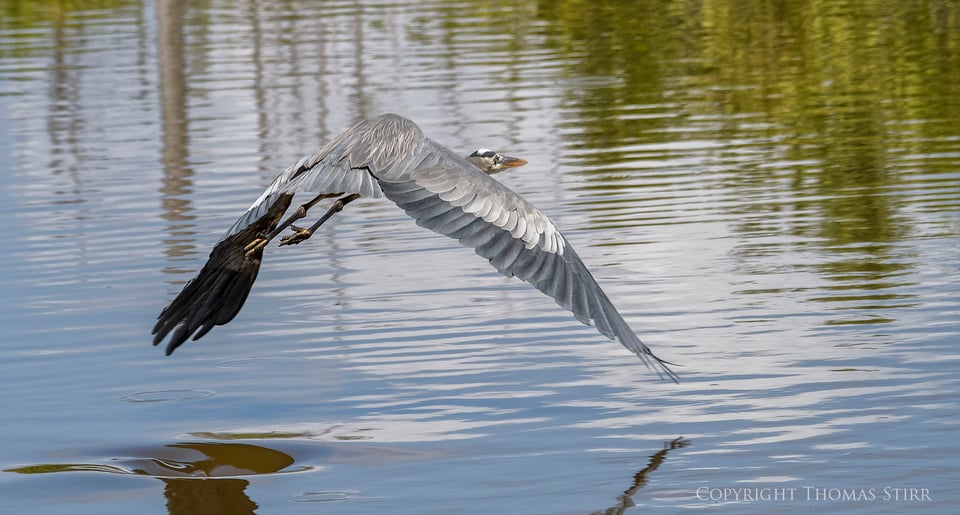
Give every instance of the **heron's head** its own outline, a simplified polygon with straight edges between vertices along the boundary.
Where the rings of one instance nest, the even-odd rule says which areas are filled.
[[[491,150],[480,148],[465,158],[477,167],[482,171],[488,174],[494,174],[509,168],[524,166],[528,161],[519,158],[504,156]]]

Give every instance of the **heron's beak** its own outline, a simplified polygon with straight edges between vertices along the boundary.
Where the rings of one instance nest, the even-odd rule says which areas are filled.
[[[523,159],[507,156],[502,156],[502,160],[500,164],[502,168],[510,168],[519,167],[527,164],[527,161]]]

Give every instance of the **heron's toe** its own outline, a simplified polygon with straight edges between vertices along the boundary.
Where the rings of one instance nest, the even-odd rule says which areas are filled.
[[[249,257],[265,247],[268,242],[267,238],[258,237],[252,241],[244,247],[244,256]]]
[[[299,227],[291,225],[290,228],[295,232],[281,238],[280,242],[280,246],[297,244],[309,238],[312,234],[309,230]]]

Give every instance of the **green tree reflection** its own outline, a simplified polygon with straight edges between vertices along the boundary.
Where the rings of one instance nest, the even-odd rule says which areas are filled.
[[[775,229],[839,255],[818,265],[827,278],[848,279],[853,275],[884,282],[910,263],[899,259],[894,245],[913,231],[903,206],[946,212],[952,202],[943,202],[944,186],[952,185],[955,204],[958,140],[951,137],[960,125],[960,8],[956,2],[942,0],[910,3],[833,1],[774,2],[762,1],[701,1],[594,2],[553,0],[540,2],[539,15],[550,22],[548,44],[569,56],[568,74],[583,79],[566,95],[577,124],[584,127],[570,146],[589,184],[605,183],[604,188],[643,188],[643,181],[623,181],[610,174],[611,166],[619,173],[648,173],[630,169],[628,159],[637,159],[638,152],[624,153],[624,149],[647,148],[644,159],[671,158],[684,151],[656,146],[691,138],[717,144],[701,154],[714,168],[727,172],[714,183],[696,187],[723,188],[744,201],[723,207],[737,215],[737,229],[747,235]],[[955,231],[956,225],[947,223],[944,230]]]

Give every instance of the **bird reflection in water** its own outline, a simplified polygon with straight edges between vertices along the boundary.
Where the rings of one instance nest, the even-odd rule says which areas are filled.
[[[26,474],[86,471],[93,471],[154,477],[163,481],[168,513],[172,515],[241,515],[254,514],[259,506],[245,493],[250,481],[241,476],[249,476],[310,470],[312,467],[293,467],[295,459],[285,452],[257,445],[237,443],[187,442],[151,448],[112,450],[125,458],[109,458],[110,463],[77,463],[33,465],[9,469],[5,471]]]
[[[668,452],[689,446],[691,442],[683,437],[679,437],[664,444],[664,448],[651,456],[647,466],[636,473],[633,477],[633,482],[630,487],[617,497],[618,504],[601,511],[595,511],[590,515],[621,515],[629,508],[635,506],[631,497],[647,484],[649,475],[660,467],[665,460]]]

